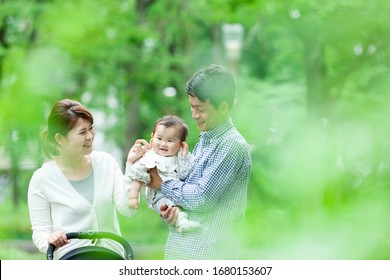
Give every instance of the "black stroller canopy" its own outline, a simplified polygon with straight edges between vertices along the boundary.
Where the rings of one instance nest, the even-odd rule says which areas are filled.
[[[103,247],[97,246],[86,246],[74,249],[66,254],[59,259],[62,260],[125,260],[134,260],[133,251],[129,243],[122,237],[113,233],[100,231],[96,232],[92,231],[88,231],[86,232],[75,232],[67,233],[66,235],[68,239],[100,239],[105,238],[113,240],[121,244],[125,251],[125,258],[113,251],[109,249]],[[50,243],[47,253],[47,260],[53,260],[53,254],[56,247]]]

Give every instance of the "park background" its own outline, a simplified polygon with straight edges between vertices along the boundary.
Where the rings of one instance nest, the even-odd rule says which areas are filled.
[[[388,18],[390,2],[383,0],[364,1],[360,0],[199,0],[193,1],[158,0],[0,0],[0,259],[24,260],[45,258],[44,254],[37,253],[32,244],[26,197],[29,180],[33,172],[45,159],[42,154],[39,137],[51,106],[60,98],[80,99],[96,116],[96,148],[112,153],[123,167],[127,152],[137,138],[150,138],[150,127],[158,117],[168,113],[178,114],[190,125],[189,147],[192,151],[198,137],[198,130],[191,118],[188,98],[184,91],[184,84],[196,70],[212,63],[221,64],[233,71],[237,82],[237,102],[232,114],[235,125],[248,141],[252,149],[253,170],[248,190],[248,201],[240,259],[390,259],[390,200],[389,191],[390,167],[389,108],[390,71],[390,22]],[[119,217],[123,235],[133,247],[136,259],[162,259],[167,227],[156,214],[147,208],[143,199],[140,211],[132,218]]]

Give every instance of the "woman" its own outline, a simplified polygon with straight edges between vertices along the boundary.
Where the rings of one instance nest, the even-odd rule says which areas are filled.
[[[93,151],[93,143],[95,135],[93,117],[91,113],[77,101],[66,99],[58,102],[54,105],[48,118],[47,128],[42,134],[45,154],[51,159],[34,172],[29,185],[28,194],[28,203],[33,234],[32,238],[35,245],[41,252],[46,253],[49,243],[59,248],[55,251],[54,258],[58,259],[70,250],[91,244],[91,240],[77,239],[67,240],[65,233],[91,230],[96,231],[107,231],[121,235],[116,210],[129,217],[135,214],[135,210],[128,208],[128,197],[127,192],[130,187],[130,182],[125,181],[121,170],[114,158],[109,153]],[[100,246],[106,247],[123,255],[123,248],[114,241],[103,239],[98,241]],[[129,161],[134,162],[133,153],[137,158],[138,154],[129,151]]]

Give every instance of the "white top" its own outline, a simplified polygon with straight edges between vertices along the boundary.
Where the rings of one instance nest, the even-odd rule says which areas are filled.
[[[193,166],[194,160],[193,154],[189,153],[185,156],[182,156],[180,151],[177,155],[168,157],[157,154],[154,150],[149,150],[138,160],[133,165],[127,164],[125,176],[131,180],[137,180],[143,182],[146,186],[150,183],[151,179],[149,171],[151,168],[156,167],[159,175],[163,181],[171,179],[185,179]],[[162,191],[147,187],[145,188],[146,194],[147,204],[149,208],[154,209],[153,205],[153,201],[156,194]]]
[[[149,150],[137,161],[132,165],[128,165],[127,171],[130,171],[126,173],[130,178],[144,182],[147,186],[150,182],[151,178],[150,179],[149,169],[157,166],[158,173],[163,181],[166,180],[175,178],[176,179],[185,179],[193,165],[194,159],[192,154],[190,153],[183,157],[180,153],[177,155],[168,157],[157,154],[154,150]]]
[[[28,192],[28,202],[33,233],[32,238],[35,245],[41,252],[46,253],[48,248],[48,237],[53,231],[76,232],[92,230],[97,231],[108,231],[116,234],[121,235],[119,224],[116,211],[117,210],[124,215],[129,216],[135,215],[136,211],[128,208],[128,197],[127,192],[130,187],[130,182],[124,179],[123,174],[115,159],[109,153],[93,151],[90,156],[94,173],[94,198],[92,204],[86,199],[76,190],[72,186],[62,172],[54,160],[49,161],[43,164],[42,167],[35,171],[30,182]],[[91,244],[91,240],[70,239],[71,243],[64,246],[55,251],[54,258],[57,259],[72,249]],[[114,241],[102,239],[101,246],[106,247],[118,252],[123,252],[123,247]]]

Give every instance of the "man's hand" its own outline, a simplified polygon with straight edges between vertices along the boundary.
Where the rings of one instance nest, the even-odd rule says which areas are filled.
[[[175,225],[178,217],[177,207],[173,206],[168,207],[165,203],[160,207],[160,215],[166,222],[167,223],[173,226]]]
[[[128,153],[127,162],[131,164],[134,164],[134,162],[144,155],[145,152],[150,149],[150,144],[144,139],[137,139],[135,143]]]
[[[151,179],[150,184],[149,182],[148,186],[154,189],[161,189],[162,181],[162,180],[157,171],[157,169],[155,166],[153,169],[152,167],[149,171]]]

